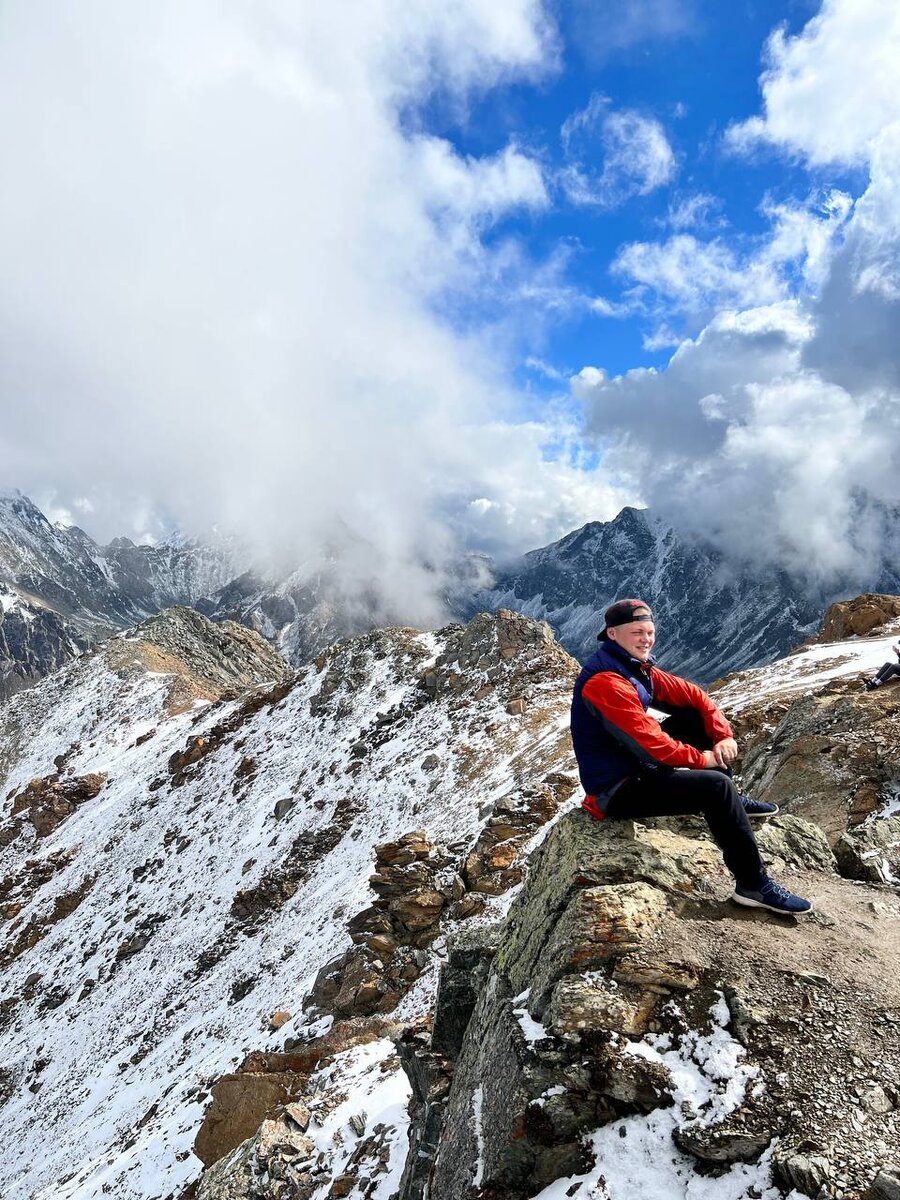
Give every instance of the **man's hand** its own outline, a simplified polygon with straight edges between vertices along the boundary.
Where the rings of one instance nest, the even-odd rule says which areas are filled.
[[[729,737],[722,740],[714,746],[712,752],[716,765],[722,768],[729,766],[735,759],[738,753],[737,743],[734,738]]]
[[[712,750],[703,751],[704,763],[704,769],[725,769],[736,758],[738,751],[737,744],[733,738],[726,738],[717,743]]]

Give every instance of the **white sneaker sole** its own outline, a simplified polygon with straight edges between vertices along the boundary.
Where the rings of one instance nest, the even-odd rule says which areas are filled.
[[[773,812],[749,812],[745,809],[745,813],[749,820],[767,819],[779,815],[780,811],[780,807],[776,806]]]
[[[740,906],[759,908],[774,912],[778,915],[785,916],[805,916],[814,910],[811,908],[799,911],[788,910],[771,905],[762,901],[758,901],[749,897],[740,896],[735,891],[730,898]]]

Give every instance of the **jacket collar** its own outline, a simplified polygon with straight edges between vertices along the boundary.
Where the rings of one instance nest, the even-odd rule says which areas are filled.
[[[633,657],[617,643],[606,639],[605,648],[609,654],[633,672],[648,674],[650,667],[655,666],[656,660],[651,654],[646,663]]]

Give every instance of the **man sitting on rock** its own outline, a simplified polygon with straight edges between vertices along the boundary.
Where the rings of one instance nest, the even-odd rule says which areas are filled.
[[[736,883],[733,899],[739,904],[791,915],[810,911],[811,904],[768,878],[748,818],[775,814],[778,806],[743,797],[729,775],[738,748],[727,720],[702,688],[658,668],[650,654],[656,637],[651,608],[639,599],[622,599],[607,608],[599,649],[585,664],[575,684],[571,714],[571,733],[585,796],[583,806],[595,819],[636,819],[667,815],[702,813]],[[650,705],[670,714],[662,725],[647,712]]]
[[[881,686],[892,678],[900,677],[900,642],[893,647],[894,652],[898,659],[898,663],[893,663],[889,661],[883,664],[874,677],[866,682],[866,690],[873,690]]]

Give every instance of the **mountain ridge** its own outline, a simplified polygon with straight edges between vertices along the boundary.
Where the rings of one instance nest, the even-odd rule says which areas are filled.
[[[864,591],[900,591],[900,570],[885,561],[875,582],[856,588],[851,580],[840,580],[830,589],[804,589],[781,568],[754,569],[726,561],[720,550],[684,540],[658,515],[628,506],[609,522],[592,522],[496,572],[493,586],[476,594],[470,607],[506,607],[549,623],[568,652],[582,661],[596,648],[596,636],[603,625],[603,611],[613,600],[626,596],[640,597],[653,607],[657,626],[656,654],[661,667],[707,682],[734,670],[761,664],[787,652],[812,633],[824,609],[835,600]]]

